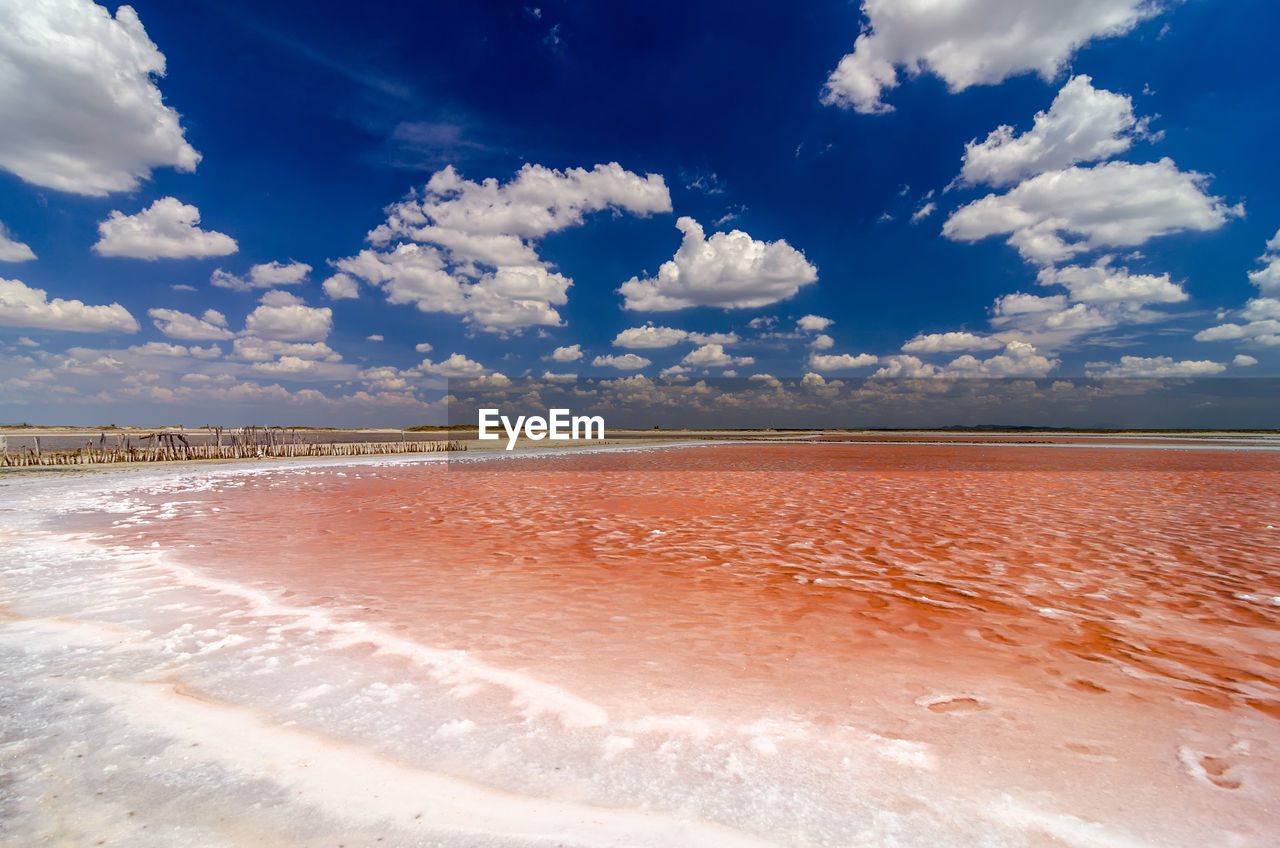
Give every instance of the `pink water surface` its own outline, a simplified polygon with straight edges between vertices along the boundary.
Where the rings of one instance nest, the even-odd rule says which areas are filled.
[[[1233,816],[1232,796],[1262,792],[1277,776],[1280,705],[1280,452],[830,443],[733,445],[452,465],[349,466],[263,473],[185,497],[172,520],[110,530],[114,542],[165,548],[214,577],[263,586],[294,602],[377,623],[427,645],[457,649],[560,686],[604,707],[612,719],[681,715],[733,722],[767,717],[830,727],[860,726],[888,739],[922,740],[981,784],[1044,788],[1099,816],[1123,817],[1137,785],[1191,810],[1207,804]]]

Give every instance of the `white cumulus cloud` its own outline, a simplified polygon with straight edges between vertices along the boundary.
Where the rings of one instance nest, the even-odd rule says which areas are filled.
[[[135,333],[140,329],[137,321],[122,305],[114,302],[108,305],[88,305],[77,299],[67,300],[60,297],[49,300],[45,290],[29,287],[21,281],[0,278],[0,326],[36,328],[77,332],[104,332]]]
[[[1266,250],[1259,260],[1264,265],[1261,269],[1249,272],[1248,277],[1251,283],[1258,287],[1259,291],[1265,294],[1280,294],[1280,230],[1276,235],[1266,243]]]
[[[835,322],[831,319],[813,314],[808,314],[798,319],[796,323],[797,329],[807,332],[820,332],[825,330]],[[755,320],[761,319],[754,319],[751,326],[755,326]]]
[[[555,348],[550,356],[553,361],[560,362],[569,362],[578,361],[582,359],[584,355],[579,344],[575,344],[570,346],[563,346]]]
[[[880,362],[884,364],[872,375],[877,378],[893,379],[900,378],[921,378],[938,376],[938,370],[934,365],[924,362],[916,356],[907,354],[900,354],[881,358]]]
[[[329,298],[334,300],[343,299],[355,299],[359,297],[359,289],[357,281],[345,273],[338,273],[323,282],[322,289]]]
[[[616,162],[590,169],[574,168],[561,171],[526,163],[514,179],[504,185],[491,178],[479,183],[464,179],[451,166],[434,174],[427,184],[421,200],[411,199],[390,207],[388,221],[372,232],[370,240],[378,245],[404,236],[423,243],[439,244],[469,260],[493,266],[508,264],[504,247],[492,253],[493,245],[472,244],[464,236],[487,236],[533,239],[583,223],[586,214],[611,208],[641,214],[671,211],[670,195],[662,177],[653,173],[642,177],[624,169]],[[523,264],[529,255],[516,253],[517,264]],[[441,240],[442,233],[454,234],[456,241],[448,236]]]
[[[1105,256],[1089,267],[1074,266],[1041,269],[1037,279],[1041,285],[1061,284],[1069,290],[1071,301],[1089,303],[1123,302],[1138,303],[1179,303],[1187,300],[1189,296],[1180,285],[1172,282],[1168,273],[1159,276],[1130,273],[1127,269],[1111,267],[1111,256]]]
[[[424,359],[419,368],[424,372],[446,377],[477,377],[485,374],[485,368],[479,363],[466,357],[465,355],[456,352],[440,362],[433,362],[429,359]]]
[[[1227,365],[1207,360],[1187,360],[1177,361],[1167,356],[1152,357],[1122,356],[1118,363],[1102,362],[1091,362],[1086,364],[1086,373],[1093,377],[1124,378],[1161,378],[1213,376],[1226,370]]]
[[[193,357],[199,359],[215,359],[221,356],[222,350],[218,345],[210,345],[206,347],[180,345],[169,343],[152,341],[142,345],[131,346],[127,351],[145,356],[155,356],[171,358],[178,358]]]
[[[689,334],[686,330],[648,324],[644,326],[631,328],[621,331],[612,342],[613,346],[631,349],[654,349],[670,347],[686,340]]]
[[[591,364],[599,367],[610,367],[622,370],[639,370],[652,364],[650,359],[631,353],[622,355],[603,355],[595,357]]]
[[[474,388],[504,388],[509,387],[512,383],[511,379],[500,372],[495,371],[491,374],[480,376],[469,381],[468,385]]]
[[[1148,307],[1155,304],[1171,304],[1185,302],[1189,297],[1179,284],[1173,282],[1168,275],[1136,274],[1112,264],[1112,256],[1103,256],[1091,266],[1069,266],[1058,268],[1043,268],[1038,275],[1038,283],[1045,286],[1063,285],[1070,293],[1042,297],[1023,293],[1010,294],[997,299],[992,308],[991,325],[1006,332],[1016,332],[1025,340],[1047,347],[1052,347],[1069,342],[1079,336],[1128,325],[1148,324],[1167,320],[1171,315]]]
[[[263,362],[285,357],[332,362],[338,362],[343,357],[323,342],[294,342],[264,339],[251,336],[243,336],[234,340],[231,358],[246,360],[252,362]]]
[[[410,388],[409,380],[405,379],[407,375],[417,374],[416,371],[405,372],[391,366],[378,366],[360,371],[359,378],[365,384],[377,390],[384,391],[402,391]]]
[[[100,238],[93,246],[94,252],[104,256],[139,258],[150,260],[161,258],[197,258],[228,255],[237,251],[236,240],[220,232],[201,230],[198,225],[201,217],[196,206],[182,203],[172,196],[155,200],[150,207],[130,216],[114,210],[98,227]]]
[[[945,369],[945,374],[991,378],[1024,377],[1042,377],[1059,364],[1058,359],[1051,359],[1039,353],[1032,344],[1016,340],[1008,343],[1003,353],[981,360],[970,354],[966,354],[953,360]]]
[[[1016,332],[1025,340],[1048,348],[1067,343],[1081,335],[1107,330],[1124,325],[1148,324],[1168,320],[1169,314],[1148,309],[1140,302],[1122,301],[1068,304],[1067,296],[1039,297],[1018,293],[997,299],[993,307],[991,321],[992,326],[1007,332]]]
[[[383,289],[389,302],[395,304],[418,304],[426,311],[439,311],[461,314],[466,311],[464,286],[446,269],[446,260],[437,248],[415,244],[400,244],[394,250],[383,252],[367,249],[354,256],[339,260],[335,263],[344,274],[359,278]]]
[[[809,358],[808,363],[809,367],[815,371],[827,371],[848,369],[861,367],[875,364],[880,360],[877,356],[864,353],[856,355],[845,354],[831,355],[812,353]]]
[[[506,184],[493,179],[477,182],[464,179],[450,166],[434,174],[421,192],[388,208],[388,219],[368,235],[375,248],[334,263],[341,272],[383,288],[390,302],[415,304],[421,311],[457,314],[485,331],[506,332],[532,326],[560,326],[563,322],[557,308],[565,304],[572,279],[554,271],[537,253],[536,242],[547,234],[582,225],[588,214],[610,209],[643,216],[672,210],[669,192],[661,175],[640,176],[611,163],[560,171],[528,163]]]
[[[991,132],[983,142],[972,141],[966,147],[960,179],[969,184],[986,184],[998,187],[1014,184],[1044,171],[1059,170],[1079,163],[1105,160],[1127,150],[1135,139],[1146,135],[1147,121],[1135,118],[1129,96],[1093,88],[1090,76],[1080,75],[1071,78],[1061,89],[1047,112],[1037,112],[1032,129],[1015,137],[1013,126],[1003,125]]]
[[[286,263],[273,261],[266,263],[251,266],[249,280],[257,287],[267,287],[279,285],[292,285],[304,281],[312,269],[309,264],[293,261]]]
[[[165,73],[165,58],[148,36],[134,8],[120,4],[114,14],[88,0],[44,0],[34,3],[0,3],[0,115],[0,166],[30,183],[67,192],[96,196],[133,189],[157,167],[170,166],[182,171],[193,172],[201,156],[185,140],[177,112],[165,104],[154,80]]]
[[[1181,172],[1169,158],[1154,163],[1138,164],[1119,162],[1047,172],[1026,180],[1002,196],[992,194],[961,207],[943,224],[943,235],[955,241],[972,242],[995,235],[1009,234],[1008,242],[1028,261],[1044,265],[1055,263],[1087,250],[1109,246],[1137,246],[1153,238],[1183,231],[1207,231],[1219,228],[1229,219],[1243,214],[1242,206],[1231,207],[1204,192],[1206,178],[1195,172]]]
[[[800,385],[806,392],[825,397],[834,397],[838,395],[840,389],[844,386],[844,382],[839,380],[827,381],[822,375],[812,372],[807,372],[800,381]]]
[[[945,81],[950,91],[957,92],[975,85],[997,84],[1010,77],[1034,71],[1047,80],[1054,78],[1077,50],[1095,38],[1120,36],[1159,11],[1161,4],[1145,0],[949,0],[863,0],[862,10],[868,20],[851,53],[843,57],[826,82],[822,102],[870,114],[889,112],[893,108],[883,101],[882,93],[897,86],[900,67],[912,75],[929,71]]]
[[[484,329],[495,331],[508,331],[530,326],[557,326],[563,323],[556,307],[565,305],[568,301],[567,292],[572,283],[571,279],[541,266],[503,266],[490,273],[485,274],[462,290],[466,316]],[[421,309],[424,304],[420,301],[416,304]]]
[[[734,332],[724,333],[702,333],[662,326],[656,326],[650,322],[643,326],[630,328],[620,332],[612,342],[613,346],[631,349],[656,349],[669,347],[685,342],[703,345],[708,344],[717,344],[721,345],[738,343],[742,340]]]
[[[1249,320],[1280,319],[1280,299],[1263,297],[1250,299],[1241,311],[1241,316]]]
[[[747,365],[755,363],[753,357],[735,357],[727,354],[721,344],[709,343],[697,348],[689,353],[682,360],[680,364],[697,367],[724,367],[732,365]]]
[[[220,268],[211,273],[210,281],[213,286],[240,291],[248,291],[258,288],[270,288],[283,285],[295,285],[305,280],[312,269],[309,264],[293,261],[288,263],[272,262],[253,265],[245,277],[236,276]]]
[[[324,381],[348,379],[357,376],[358,372],[355,366],[345,363],[329,362],[287,354],[274,360],[253,362],[250,366],[254,371],[278,378],[293,380],[311,380]]]
[[[1280,320],[1272,319],[1262,319],[1248,322],[1244,324],[1226,323],[1205,329],[1195,334],[1194,339],[1201,342],[1224,341],[1248,341],[1271,346],[1280,345]]]
[[[268,340],[313,342],[325,340],[332,328],[332,310],[326,307],[320,308],[309,307],[299,298],[291,293],[283,291],[269,291],[263,295],[258,306],[246,317],[245,330],[247,334]]]
[[[22,262],[36,259],[36,255],[28,245],[15,239],[12,234],[2,222],[0,222],[0,261],[9,262]]]
[[[1004,347],[1005,343],[989,336],[982,336],[967,332],[948,332],[923,335],[918,335],[902,345],[901,350],[905,353],[926,353],[992,350]]]
[[[185,340],[220,340],[232,338],[234,334],[226,326],[226,318],[218,311],[209,308],[201,318],[173,309],[156,308],[148,310],[148,316],[152,318],[156,327],[167,337]]]
[[[726,309],[762,307],[794,296],[802,286],[815,282],[818,270],[801,253],[783,240],[768,242],[756,240],[741,230],[713,234],[708,240],[703,229],[692,217],[681,217],[675,225],[685,236],[672,260],[663,263],[656,277],[642,280],[634,276],[618,289],[625,297],[624,309],[647,311],[667,311],[696,306],[713,306]]]
[[[819,334],[814,337],[810,343],[811,349],[818,351],[831,349],[834,345],[835,341],[830,335],[824,334]]]

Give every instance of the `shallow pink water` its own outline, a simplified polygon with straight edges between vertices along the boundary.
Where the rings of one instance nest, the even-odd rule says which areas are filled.
[[[601,690],[606,699],[629,704],[706,690],[716,699],[778,699],[836,711],[850,698],[849,681],[881,669],[939,665],[974,668],[1030,686],[1086,693],[1092,698],[1176,699],[1217,708],[1252,709],[1280,719],[1275,638],[1279,621],[1280,459],[1272,454],[1171,455],[1179,470],[1108,472],[1120,451],[1010,448],[1006,470],[974,471],[971,448],[878,445],[870,462],[955,466],[953,471],[858,471],[869,462],[866,446],[755,446],[574,457],[571,470],[549,470],[544,461],[507,461],[499,471],[451,470],[439,465],[268,475],[201,497],[198,514],[129,532],[131,544],[161,543],[219,576],[279,586],[309,603],[357,608],[433,644],[468,648]],[[809,471],[672,471],[687,458],[708,465],[790,466],[801,449]],[[1018,462],[1040,468],[1055,462],[1094,471],[1018,471]]]
[[[976,785],[1053,793],[1075,810],[1114,820],[1170,805],[1225,821],[1242,814],[1280,775],[1280,453],[941,445],[758,444],[504,461],[461,469],[443,464],[331,467],[236,478],[185,498],[174,520],[111,531],[116,542],[167,548],[211,576],[268,588],[284,598],[392,629],[421,644],[464,650],[492,665],[519,671],[603,706],[613,721],[689,715],[728,723],[775,718],[820,727],[862,727],[887,739],[924,741]]]

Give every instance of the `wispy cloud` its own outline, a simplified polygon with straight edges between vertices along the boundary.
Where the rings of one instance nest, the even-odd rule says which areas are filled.
[[[405,102],[416,102],[418,98],[414,88],[408,83],[372,68],[354,65],[338,59],[319,47],[242,15],[236,18],[247,30],[294,55],[315,65],[328,70],[362,87]]]

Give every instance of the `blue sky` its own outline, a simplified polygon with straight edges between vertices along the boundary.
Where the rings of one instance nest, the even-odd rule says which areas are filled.
[[[102,7],[84,0],[0,1],[0,423],[307,423],[404,425],[439,419],[445,379],[592,376],[679,382],[719,376],[905,377],[1280,376],[1280,116],[1280,81],[1271,47],[1280,9],[1264,0],[855,2],[769,3],[142,3]]]

